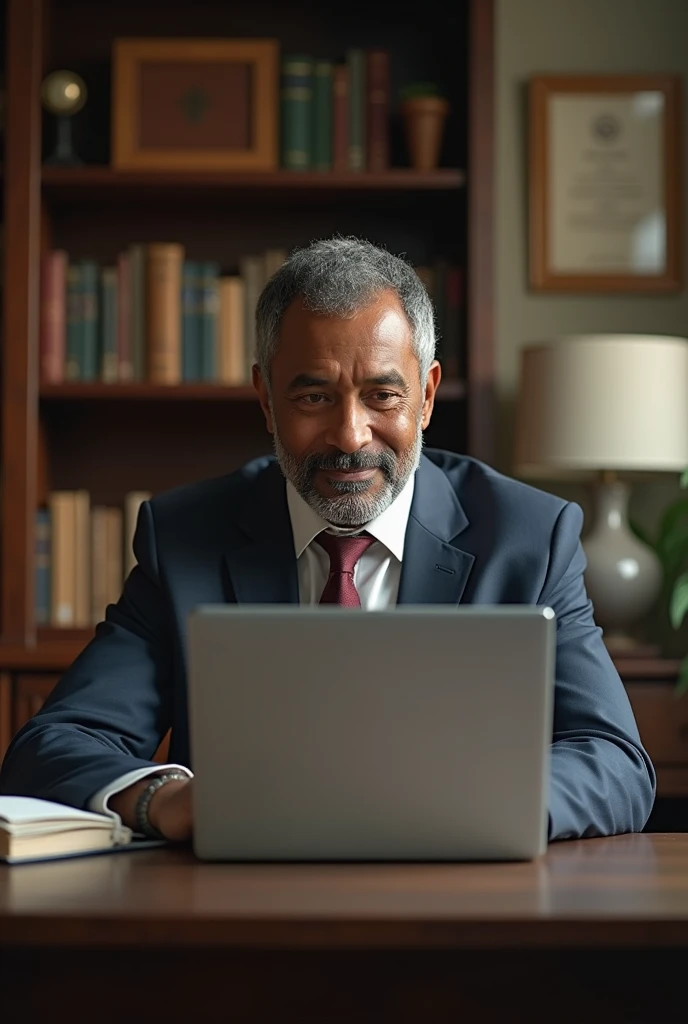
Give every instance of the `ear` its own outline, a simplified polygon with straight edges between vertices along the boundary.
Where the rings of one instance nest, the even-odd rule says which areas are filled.
[[[422,410],[421,427],[424,431],[427,428],[430,422],[434,406],[435,394],[441,378],[441,368],[438,361],[434,361],[431,365],[428,375],[425,388],[425,393]]]
[[[262,410],[265,417],[267,430],[270,434],[274,433],[274,428],[269,398],[269,390],[266,382],[262,375],[258,365],[254,364],[252,368],[252,381],[254,387],[257,392]]]

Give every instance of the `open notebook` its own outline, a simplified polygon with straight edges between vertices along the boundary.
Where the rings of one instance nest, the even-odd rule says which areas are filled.
[[[39,799],[16,796],[0,796],[0,860],[12,863],[77,856],[92,853],[161,845],[151,841],[131,842],[135,837],[131,829],[121,824],[117,817],[85,811],[61,804]]]

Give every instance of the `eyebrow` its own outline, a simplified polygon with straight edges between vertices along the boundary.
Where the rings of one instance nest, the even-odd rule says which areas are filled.
[[[386,372],[366,379],[364,383],[368,385],[383,386],[391,386],[406,390],[408,386],[403,376],[397,370],[391,370]],[[313,387],[325,387],[332,383],[330,380],[303,373],[293,378],[288,386],[289,390],[295,390],[300,388]]]

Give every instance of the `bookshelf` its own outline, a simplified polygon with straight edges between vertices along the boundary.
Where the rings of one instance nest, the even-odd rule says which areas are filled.
[[[35,513],[52,491],[86,488],[95,503],[120,504],[127,491],[162,489],[231,470],[271,447],[252,388],[201,382],[166,386],[144,382],[105,384],[99,381],[47,384],[40,379],[38,311],[41,255],[59,247],[73,256],[111,263],[133,240],[145,244],[163,240],[182,242],[192,259],[213,259],[231,271],[245,253],[277,246],[287,249],[335,232],[362,235],[404,253],[419,266],[439,255],[462,266],[464,287],[461,327],[464,370],[459,377],[443,381],[427,443],[467,452],[489,461],[493,453],[492,259],[492,46],[492,0],[461,0],[451,9],[438,0],[406,13],[390,0],[379,0],[375,7],[357,2],[312,17],[307,0],[288,6],[272,0],[233,6],[219,1],[125,0],[104,9],[85,0],[5,0],[4,15],[8,96],[3,165],[5,251],[12,254],[5,267],[2,366],[2,533],[0,547],[0,670],[26,689],[26,674],[59,675],[87,641],[91,631],[37,627],[34,603]],[[337,58],[348,46],[387,47],[392,61],[391,168],[374,172],[244,172],[118,171],[109,165],[111,46],[121,36],[275,37],[286,52],[322,53]],[[422,172],[409,168],[395,98],[404,82],[430,79],[442,82],[452,106],[439,168]],[[85,163],[75,167],[42,166],[48,138],[39,89],[45,72],[61,67],[75,70],[89,83],[89,101],[75,120],[76,146]]]

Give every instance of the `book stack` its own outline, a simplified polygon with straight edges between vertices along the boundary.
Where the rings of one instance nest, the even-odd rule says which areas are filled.
[[[284,169],[299,171],[385,171],[389,166],[390,64],[388,51],[350,48],[343,62],[317,58],[307,54],[286,55],[281,59],[281,162]]]
[[[201,382],[239,386],[250,381],[255,346],[254,309],[266,281],[283,263],[287,255],[280,248],[242,257],[235,273],[223,274],[218,262],[187,260],[183,246],[176,243],[135,244],[119,255],[115,265],[103,266],[91,259],[71,260],[66,250],[51,250],[42,258],[40,337],[41,378],[44,385],[75,381],[113,383],[140,381],[164,385]]]
[[[134,567],[133,538],[140,505],[151,497],[148,492],[134,491],[126,494],[123,508],[92,505],[87,490],[57,491],[49,493],[47,508],[37,509],[35,529],[35,599],[37,624],[61,628],[88,628],[103,620],[107,606],[119,599],[125,578]]]

